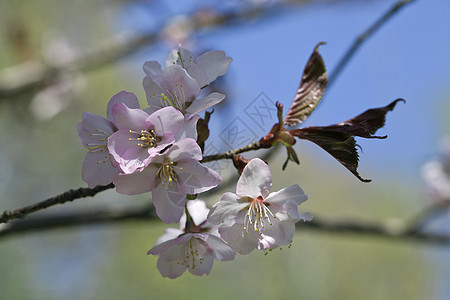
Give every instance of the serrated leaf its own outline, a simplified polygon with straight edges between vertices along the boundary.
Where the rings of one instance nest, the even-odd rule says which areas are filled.
[[[358,178],[360,180],[364,182],[370,182],[371,180],[362,178],[357,171],[359,159],[359,155],[356,148],[357,145],[355,139],[350,135],[345,133],[341,133],[333,131],[329,131],[327,127],[307,127],[296,130],[295,135],[300,138],[308,140],[315,143],[331,155]]]
[[[378,138],[383,139],[388,136],[374,136],[377,130],[384,126],[387,112],[392,111],[397,103],[404,99],[397,99],[385,107],[370,109],[355,117],[344,122],[328,126],[323,126],[307,127],[289,131],[293,135],[299,138],[308,140],[315,143],[330,154],[359,179],[364,182],[369,182],[372,180],[363,179],[357,171],[359,156],[356,148],[357,146],[354,136],[369,138]]]
[[[305,67],[300,84],[295,97],[291,105],[287,114],[284,119],[284,123],[289,126],[293,126],[304,121],[314,110],[323,96],[328,80],[324,63],[322,58],[318,52],[319,46],[326,43],[320,42],[315,48]]]
[[[367,138],[385,138],[388,136],[374,136],[377,130],[385,125],[385,117],[388,112],[393,110],[397,103],[401,101],[405,103],[405,100],[400,98],[395,100],[388,105],[384,107],[370,109],[355,117],[344,122],[334,125],[327,127],[330,129],[335,129],[340,132],[344,132],[352,135]]]

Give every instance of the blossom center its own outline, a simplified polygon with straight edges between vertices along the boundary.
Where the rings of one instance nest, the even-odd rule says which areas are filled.
[[[156,136],[154,130],[142,130],[139,132],[137,132],[130,130],[130,133],[140,134],[140,137],[136,138],[137,142],[138,142],[137,145],[142,147],[145,148],[149,147],[154,148],[156,147],[158,142],[161,141],[161,138]],[[131,138],[129,138],[129,140],[134,140]]]
[[[276,217],[267,206],[267,205],[261,195],[256,198],[257,199],[249,198],[250,204],[244,220],[244,229],[247,234],[249,233],[249,227],[253,226],[253,231],[258,231],[261,235],[261,230],[264,229],[266,222],[271,226],[272,224],[271,218],[276,218]]]
[[[177,182],[178,180],[178,176],[183,168],[175,166],[174,162],[170,161],[170,159],[166,159],[166,161],[161,165],[156,173],[156,176],[160,178],[161,181],[163,186],[168,185],[166,186],[167,190],[168,188],[173,186],[173,182]]]

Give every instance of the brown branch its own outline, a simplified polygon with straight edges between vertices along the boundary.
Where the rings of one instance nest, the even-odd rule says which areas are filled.
[[[321,219],[315,219],[311,222],[301,222],[297,223],[297,227],[301,230],[306,229],[310,229],[323,232],[352,235],[360,235],[372,237],[378,237],[391,240],[406,241],[415,241],[423,243],[436,244],[450,244],[450,235],[439,234],[435,233],[427,233],[420,231],[411,231],[403,226],[403,223],[398,224],[380,223],[372,223],[356,221],[340,220],[333,221]]]
[[[13,211],[4,211],[0,216],[0,224],[5,223],[13,219],[20,219],[30,214],[47,208],[55,205],[60,204],[67,202],[72,201],[79,198],[91,197],[98,193],[103,191],[115,187],[112,183],[105,186],[98,186],[92,189],[88,188],[80,188],[76,190],[72,189],[54,197],[48,199],[29,206],[24,207]]]
[[[259,141],[250,144],[241,148],[236,149],[232,150],[222,153],[206,156],[205,155],[201,161],[202,163],[219,160],[226,159],[231,159],[236,155],[245,152],[257,150],[261,149],[266,148],[261,145]]]
[[[369,28],[356,38],[354,42],[341,59],[336,67],[330,75],[328,81],[328,91],[330,87],[341,73],[344,68],[352,58],[353,56],[363,43],[375,33],[379,29],[390,19],[402,8],[415,0],[400,0],[395,4],[384,14],[372,24]]]
[[[117,224],[122,222],[151,221],[158,219],[153,206],[148,206],[118,211],[110,210],[106,210],[78,213],[71,213],[33,217],[28,218],[24,220],[18,220],[0,226],[0,239],[38,231],[43,231],[89,225],[98,225]],[[450,244],[450,236],[441,234],[431,233],[427,233],[420,231],[412,231],[404,227],[402,223],[396,224],[387,222],[383,223],[379,222],[375,223],[347,220],[328,220],[320,218],[316,218],[310,222],[299,222],[296,226],[300,233],[306,230],[314,230],[319,232],[342,235],[358,235],[371,238],[376,237],[398,241],[414,241],[426,244]]]

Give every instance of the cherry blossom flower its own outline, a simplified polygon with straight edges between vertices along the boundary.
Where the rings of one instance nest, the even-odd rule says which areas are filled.
[[[450,136],[440,142],[440,147],[439,156],[427,162],[422,168],[421,172],[427,186],[427,192],[432,200],[438,202],[450,202]]]
[[[236,187],[236,194],[228,192],[223,195],[220,200],[212,207],[207,220],[212,224],[221,225],[219,231],[221,236],[233,249],[241,254],[249,254],[255,247],[259,250],[275,248],[282,245],[291,244],[295,231],[295,223],[301,220],[312,220],[309,213],[302,214],[298,212],[298,206],[307,200],[307,196],[298,185],[293,185],[276,192],[270,193],[272,179],[269,166],[260,159],[256,158],[250,161],[244,169]]]
[[[190,76],[187,71],[183,66],[176,64],[168,65],[163,72],[161,66],[157,61],[149,61],[144,64],[144,71],[147,75],[144,79],[143,86],[146,93],[149,106],[146,110],[151,113],[163,107],[172,106],[180,111],[189,119],[201,112],[225,99],[225,95],[220,93],[214,92],[201,99],[196,99],[200,93],[200,86],[197,80]]]
[[[117,192],[124,194],[133,195],[139,194],[152,191],[152,197],[156,212],[163,222],[167,223],[178,222],[184,210],[187,194],[196,194],[207,191],[216,186],[220,183],[221,179],[220,175],[199,163],[202,158],[202,152],[194,139],[186,138],[175,143],[164,152],[153,157],[149,165],[144,168],[139,172],[135,172],[131,174],[120,174],[114,178],[114,182]]]
[[[207,52],[201,55],[197,58],[193,53],[186,49],[179,46],[177,49],[173,49],[169,54],[166,63],[166,67],[177,64],[183,67],[191,77],[197,80],[199,86],[202,88],[208,85],[219,77],[225,74],[231,62],[233,61],[231,57],[226,57],[225,52],[219,50]]]
[[[188,226],[184,226],[187,216],[183,213],[180,229],[168,228],[165,234],[158,239],[154,247],[147,252],[146,254],[159,255],[157,266],[163,277],[175,278],[181,276],[187,268],[191,274],[200,276],[204,274],[209,274],[213,265],[214,259],[221,261],[228,261],[234,259],[235,253],[233,249],[224,241],[219,237],[216,229],[210,227],[206,220],[208,210],[204,201],[198,200],[192,200],[187,202],[186,206],[189,216]]]
[[[112,113],[113,107],[120,102],[130,108],[139,108],[139,102],[137,98],[134,94],[128,92],[122,91],[111,98],[107,107],[107,118],[106,118],[87,112],[82,115],[83,121],[78,123],[77,127],[80,140],[85,147],[89,150],[85,157],[82,168],[82,178],[88,185],[90,189],[98,185],[105,185],[111,183],[113,179],[119,172],[115,165],[115,162],[111,161],[109,152],[107,150],[107,145],[109,137],[118,129],[113,121]]]
[[[108,141],[108,148],[113,158],[117,163],[123,173],[129,174],[145,167],[153,157],[176,140],[180,131],[186,132],[187,131],[194,132],[192,138],[196,138],[196,122],[189,122],[190,130],[186,128],[185,120],[183,115],[179,111],[172,107],[167,107],[159,110],[150,115],[144,111],[139,109],[130,109],[121,102],[113,107],[112,114],[118,131],[111,135]]]

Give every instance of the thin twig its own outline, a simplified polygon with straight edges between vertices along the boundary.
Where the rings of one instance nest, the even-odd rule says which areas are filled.
[[[245,152],[262,149],[264,148],[258,141],[250,144],[241,148],[236,149],[232,150],[222,153],[206,156],[205,155],[201,161],[202,163],[219,160],[226,159],[231,159],[236,155]]]
[[[114,186],[111,182],[111,184],[104,186],[98,186],[92,189],[88,188],[81,188],[74,190],[72,189],[54,197],[48,199],[29,206],[24,207],[13,211],[4,211],[0,216],[0,224],[5,223],[13,219],[19,219],[23,218],[28,215],[37,211],[42,210],[55,205],[75,200],[75,199],[87,197],[91,197],[102,191],[113,188]]]
[[[330,75],[328,79],[328,90],[332,84],[333,84],[344,68],[352,58],[355,53],[364,42],[370,37],[379,29],[392,17],[402,8],[415,0],[402,0],[393,5],[393,6],[365,31],[359,36],[357,38],[341,59],[336,67]]]

